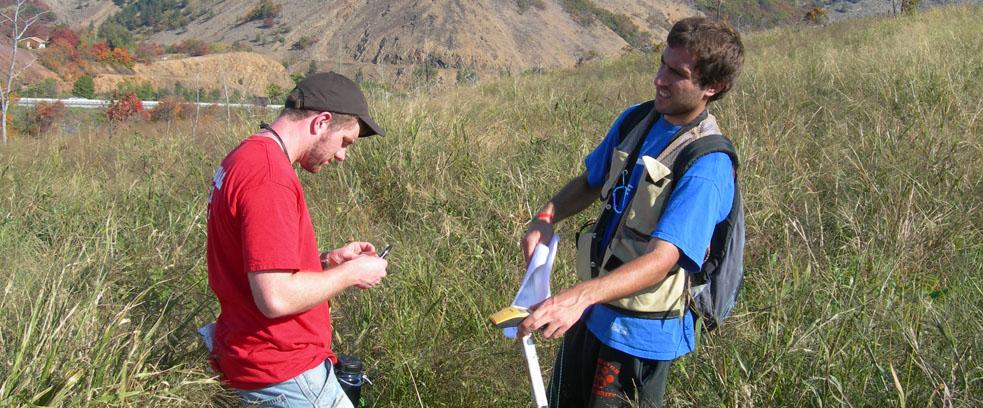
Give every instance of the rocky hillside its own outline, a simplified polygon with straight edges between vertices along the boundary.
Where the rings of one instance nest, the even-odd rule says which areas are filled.
[[[437,72],[464,68],[481,73],[520,72],[531,69],[569,67],[588,59],[617,55],[633,48],[644,49],[662,41],[672,22],[698,12],[684,0],[413,0],[402,1],[374,0],[344,0],[328,2],[316,0],[273,1],[265,0],[200,0],[183,2],[186,8],[194,7],[194,11],[185,13],[189,21],[176,29],[144,29],[141,36],[162,44],[172,44],[188,39],[198,39],[211,43],[238,44],[270,56],[287,64],[292,72],[304,71],[313,60],[321,69],[339,69],[353,75],[358,71],[364,76],[406,82],[423,66]],[[112,0],[48,0],[59,16],[79,16],[66,21],[79,27],[105,17],[115,7]],[[259,13],[264,2],[276,8]]]

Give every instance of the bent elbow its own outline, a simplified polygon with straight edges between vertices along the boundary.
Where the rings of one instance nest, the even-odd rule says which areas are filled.
[[[283,299],[276,298],[275,296],[261,296],[253,298],[257,308],[263,316],[269,319],[275,319],[293,314],[295,313],[289,306],[287,302]]]

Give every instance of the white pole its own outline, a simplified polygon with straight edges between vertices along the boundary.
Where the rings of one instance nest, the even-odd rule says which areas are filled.
[[[533,401],[537,408],[547,408],[548,404],[541,370],[534,342],[531,334],[522,338],[522,346],[523,352],[528,364],[529,374],[532,387]]]

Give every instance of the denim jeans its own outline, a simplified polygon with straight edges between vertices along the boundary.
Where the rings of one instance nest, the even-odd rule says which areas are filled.
[[[330,360],[325,360],[325,362],[289,380],[257,390],[236,390],[242,401],[244,407],[259,407],[296,408],[305,407],[328,408],[353,408],[352,404],[346,396],[335,375]]]

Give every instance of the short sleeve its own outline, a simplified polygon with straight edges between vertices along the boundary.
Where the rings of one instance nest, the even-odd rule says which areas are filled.
[[[244,265],[249,272],[269,270],[282,270],[295,271],[300,270],[301,261],[298,242],[300,223],[297,193],[289,187],[277,183],[267,182],[242,193],[238,206],[240,221]]]
[[[672,243],[680,250],[681,255],[678,264],[688,271],[693,272],[700,271],[716,225],[726,219],[733,203],[734,185],[733,169],[730,158],[727,154],[718,152],[709,154],[698,159],[681,178],[670,196],[656,229],[650,236]]]
[[[592,188],[599,188],[603,185],[604,179],[609,168],[613,151],[620,141],[618,139],[618,130],[629,112],[636,108],[639,105],[635,105],[622,112],[611,126],[602,142],[590,153],[585,157],[585,169],[587,173],[587,179],[588,185]]]

